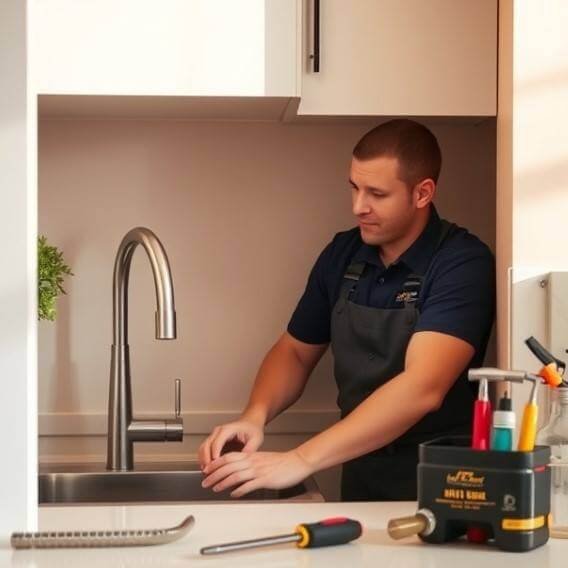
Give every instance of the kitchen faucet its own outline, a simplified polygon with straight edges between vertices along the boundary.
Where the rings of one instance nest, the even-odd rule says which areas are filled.
[[[128,285],[132,256],[138,245],[142,245],[148,256],[153,274],[156,291],[157,309],[155,316],[156,339],[176,339],[176,320],[172,278],[166,253],[161,243],[155,234],[147,228],[140,227],[130,230],[124,237],[118,249],[115,261],[113,280],[113,344],[111,350],[111,360],[108,417],[107,470],[133,470],[133,443],[143,441],[183,441],[183,421],[180,415],[180,379],[175,380],[175,419],[160,418],[140,420],[133,417],[128,336]]]

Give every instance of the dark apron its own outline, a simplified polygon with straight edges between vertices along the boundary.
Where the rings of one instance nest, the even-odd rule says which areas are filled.
[[[367,263],[362,262],[351,264],[346,271],[338,300],[333,309],[331,324],[331,345],[334,356],[334,372],[339,391],[338,402],[342,419],[379,387],[403,371],[407,347],[414,330],[419,314],[416,304],[424,275],[411,274],[404,283],[405,300],[402,308],[382,309],[355,304],[351,299]],[[418,444],[441,435],[469,433],[474,395],[463,375],[456,382],[447,394],[440,409],[427,415],[399,438],[385,447],[345,463],[343,467],[341,487],[341,498],[347,501],[416,500],[416,468],[418,461]],[[434,254],[455,226],[442,220],[442,229]],[[406,395],[411,400],[412,391]]]

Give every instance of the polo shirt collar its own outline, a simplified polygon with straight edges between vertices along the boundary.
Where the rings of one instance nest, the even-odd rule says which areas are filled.
[[[435,252],[442,226],[440,218],[434,205],[432,203],[428,220],[424,229],[420,235],[412,244],[393,264],[403,263],[414,273],[422,275],[425,273],[430,263],[431,258]],[[352,262],[365,262],[376,266],[384,270],[385,268],[378,252],[377,247],[363,243],[354,256]]]
[[[436,250],[442,228],[442,224],[439,216],[434,206],[432,204],[428,221],[422,233],[402,255],[397,259],[406,265],[415,273],[422,275],[425,273]]]

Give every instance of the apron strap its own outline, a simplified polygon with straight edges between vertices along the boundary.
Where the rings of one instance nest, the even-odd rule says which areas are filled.
[[[338,302],[337,303],[337,313],[341,313],[346,303],[351,299],[359,281],[366,267],[366,262],[356,262],[349,265],[343,277],[343,280]]]

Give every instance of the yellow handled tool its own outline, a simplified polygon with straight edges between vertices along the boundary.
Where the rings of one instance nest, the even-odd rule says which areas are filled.
[[[518,447],[518,451],[524,451],[528,452],[534,449],[536,435],[538,412],[538,407],[536,401],[537,387],[540,377],[532,375],[527,375],[527,379],[533,381],[533,384],[529,400],[525,406],[523,413],[521,428],[519,435]]]

